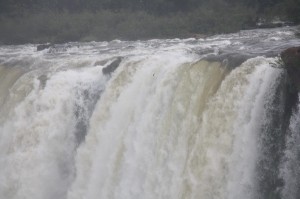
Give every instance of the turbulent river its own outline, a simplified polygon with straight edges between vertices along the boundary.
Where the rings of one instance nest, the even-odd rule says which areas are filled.
[[[287,47],[300,45],[300,40],[295,37],[295,28],[286,28],[244,31],[234,34],[212,36],[204,39],[181,39],[134,41],[121,41],[59,44],[37,52],[37,45],[0,46],[0,199],[300,199],[300,103],[297,97],[290,95],[286,71],[276,67],[278,54]]]

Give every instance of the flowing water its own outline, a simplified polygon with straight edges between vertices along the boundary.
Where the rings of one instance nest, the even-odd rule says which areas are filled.
[[[233,34],[212,36],[204,39],[180,39],[137,41],[121,41],[60,44],[41,51],[36,51],[36,45],[0,46],[0,199],[268,199],[300,199],[300,103],[296,95],[291,95],[285,70],[274,67],[279,53],[288,47],[300,45],[300,40],[294,36],[295,28],[272,29],[243,31]]]

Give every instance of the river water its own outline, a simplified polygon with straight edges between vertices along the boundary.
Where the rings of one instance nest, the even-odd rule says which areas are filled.
[[[290,95],[289,83],[285,70],[277,68],[278,54],[287,47],[300,45],[300,40],[295,37],[296,27],[286,28],[242,31],[234,34],[218,35],[202,39],[179,39],[136,41],[121,41],[59,44],[41,51],[36,50],[37,45],[0,46],[0,199],[300,199],[300,103],[296,95]]]

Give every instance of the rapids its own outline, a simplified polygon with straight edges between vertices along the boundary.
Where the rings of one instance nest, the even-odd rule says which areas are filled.
[[[0,199],[267,199],[300,199],[300,106],[299,97],[290,93],[289,82],[285,70],[274,67],[279,53],[287,47],[300,45],[300,40],[295,37],[296,27],[284,28],[242,31],[234,34],[218,35],[202,39],[176,39],[137,41],[120,41],[58,44],[42,51],[36,51],[37,45],[0,46]]]

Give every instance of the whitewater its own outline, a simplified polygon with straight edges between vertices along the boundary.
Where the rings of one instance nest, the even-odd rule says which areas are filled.
[[[298,98],[292,104],[288,78],[285,70],[274,66],[278,65],[278,54],[287,47],[300,45],[300,40],[295,37],[295,27],[241,31],[233,34],[218,35],[200,39],[162,39],[142,41],[119,41],[57,44],[38,52],[35,44],[8,46],[0,46],[0,199],[296,199],[300,198],[300,102]]]

